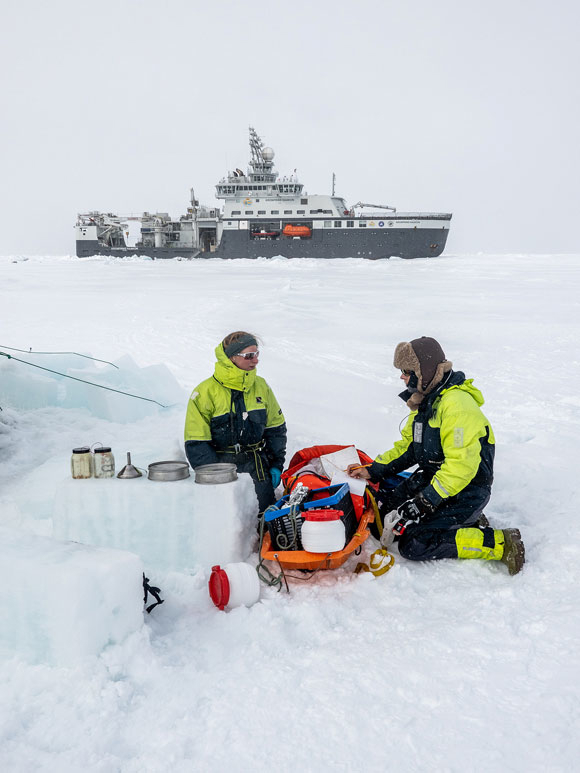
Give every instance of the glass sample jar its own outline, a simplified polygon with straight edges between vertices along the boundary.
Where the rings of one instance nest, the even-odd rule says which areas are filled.
[[[73,479],[82,479],[91,478],[93,473],[93,464],[92,455],[88,446],[73,448],[71,459],[71,472]]]
[[[115,470],[115,461],[110,447],[99,447],[94,449],[93,454],[94,478],[109,478],[114,476]]]

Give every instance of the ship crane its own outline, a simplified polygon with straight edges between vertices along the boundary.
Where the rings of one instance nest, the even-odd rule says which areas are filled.
[[[372,204],[359,202],[353,205],[352,209],[359,208],[363,208],[367,207],[369,208],[389,210],[395,212],[397,211],[396,208],[388,205],[376,204]]]

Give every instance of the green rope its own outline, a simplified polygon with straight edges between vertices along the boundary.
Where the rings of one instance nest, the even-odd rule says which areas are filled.
[[[0,355],[42,370],[73,380],[100,388],[134,398],[154,403],[163,408],[167,408],[172,406],[164,405],[155,400],[112,388],[86,380],[75,377],[28,362],[15,357],[4,352],[0,351]]]
[[[256,567],[256,571],[260,580],[269,587],[278,587],[278,593],[282,588],[282,582],[284,575],[282,568],[278,575],[274,575],[265,564],[262,555],[262,548],[264,535],[265,515],[269,511],[279,509],[273,504],[263,512],[258,515],[259,525],[259,549],[258,547],[259,562]],[[287,590],[289,591],[288,587],[286,583]]]
[[[35,351],[31,349],[27,350],[24,350],[12,347],[4,346],[0,344],[1,348],[28,354],[55,355],[73,355],[110,365],[117,369],[120,367],[113,363],[80,353],[67,351],[63,352],[53,352]]]

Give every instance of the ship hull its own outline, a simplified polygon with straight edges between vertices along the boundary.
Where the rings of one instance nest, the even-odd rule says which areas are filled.
[[[448,228],[426,229],[391,229],[387,230],[371,229],[342,229],[314,229],[310,238],[284,238],[271,241],[251,239],[242,231],[224,231],[220,245],[212,255],[204,254],[200,257],[243,258],[272,257],[280,255],[289,258],[339,259],[350,258],[381,259],[395,256],[408,259],[438,256],[444,251],[448,233]]]
[[[407,259],[437,257],[443,252],[448,237],[448,227],[435,228],[368,229],[364,231],[360,229],[315,229],[310,238],[282,238],[273,240],[251,238],[247,230],[224,230],[219,246],[212,252],[201,252],[195,249],[155,248],[112,248],[95,241],[76,241],[76,253],[79,258],[97,255],[120,257],[143,256],[159,259],[200,257],[208,259],[269,258],[279,256],[290,258],[341,259],[350,258],[378,259],[396,257]]]
[[[157,259],[170,259],[178,257],[187,258],[191,258],[199,254],[199,249],[150,248],[109,247],[95,240],[76,240],[76,257],[108,256],[113,257],[131,257],[136,256],[149,257]]]

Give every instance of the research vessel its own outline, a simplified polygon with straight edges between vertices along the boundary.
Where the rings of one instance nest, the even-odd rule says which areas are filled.
[[[154,258],[221,258],[225,259],[271,257],[332,259],[339,258],[379,259],[392,257],[411,258],[436,257],[444,251],[452,215],[448,213],[398,212],[395,207],[360,202],[350,207],[342,197],[335,195],[335,178],[333,174],[331,194],[308,194],[295,173],[280,177],[274,167],[274,150],[264,144],[254,128],[250,127],[250,160],[246,172],[238,168],[228,172],[216,185],[216,198],[223,201],[223,207],[201,206],[191,189],[189,206],[184,214],[176,218],[161,212],[126,216],[95,211],[78,214],[76,226],[76,253],[78,257],[101,255],[122,257],[147,256]],[[133,244],[130,236],[136,232],[131,220],[137,227],[137,235]]]

